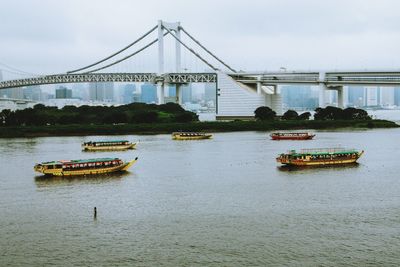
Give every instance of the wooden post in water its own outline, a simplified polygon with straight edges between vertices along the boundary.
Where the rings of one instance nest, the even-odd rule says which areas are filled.
[[[97,209],[98,208],[94,207],[94,218],[96,221],[97,217]]]

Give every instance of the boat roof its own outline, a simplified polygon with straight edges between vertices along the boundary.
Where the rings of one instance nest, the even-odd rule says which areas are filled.
[[[94,159],[88,159],[70,160],[63,160],[46,162],[40,163],[43,165],[47,165],[64,164],[74,164],[87,163],[91,163],[102,162],[107,161],[120,160],[119,158],[98,158]]]
[[[200,132],[173,132],[172,135],[188,134],[194,134],[203,135],[206,133]]]
[[[126,142],[130,142],[127,140],[109,140],[105,141],[104,140],[100,141],[94,141],[84,142],[87,143],[115,143]]]
[[[347,154],[358,153],[359,151],[355,149],[337,148],[315,148],[313,149],[303,149],[299,151],[293,150],[288,151],[288,154],[295,156],[300,155],[314,155],[333,154]]]
[[[312,134],[309,132],[274,132],[271,134]]]

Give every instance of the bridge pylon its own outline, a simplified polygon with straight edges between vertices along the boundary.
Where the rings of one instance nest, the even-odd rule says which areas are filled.
[[[181,36],[181,29],[180,22],[169,23],[159,20],[158,23],[158,75],[163,77],[164,73],[164,40],[163,42],[164,34],[164,28],[168,31],[173,31],[177,37],[176,41],[175,50],[175,70],[178,74],[181,70],[181,46],[180,42]],[[157,84],[157,92],[158,104],[165,104],[165,82],[160,80]],[[181,94],[182,96],[180,85],[177,84],[176,87],[177,102],[181,104]]]

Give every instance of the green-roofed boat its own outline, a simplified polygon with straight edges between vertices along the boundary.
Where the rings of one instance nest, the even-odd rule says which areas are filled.
[[[35,171],[51,176],[65,176],[86,175],[107,174],[105,173],[120,172],[126,171],[137,161],[137,157],[133,160],[125,162],[118,158],[101,158],[81,160],[62,160],[49,162],[45,162],[35,165],[34,168]]]
[[[138,143],[132,143],[127,140],[112,140],[108,141],[92,141],[83,143],[82,146],[84,151],[116,151],[121,150],[134,149],[137,144]]]
[[[293,166],[318,166],[348,164],[355,163],[358,159],[365,152],[353,149],[337,148],[319,148],[317,149],[304,149],[297,152],[296,150],[291,150],[287,153],[283,153],[279,155],[276,159],[279,163],[286,165]]]

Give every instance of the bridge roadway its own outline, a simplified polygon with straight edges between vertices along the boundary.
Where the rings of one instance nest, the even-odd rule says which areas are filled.
[[[348,72],[265,72],[243,73],[229,73],[229,75],[237,81],[246,84],[255,84],[260,83],[266,85],[299,84],[308,85],[317,85],[324,84],[328,87],[347,86],[400,86],[400,71],[380,71],[376,72],[368,71],[350,71]]]
[[[14,88],[19,87],[39,85],[49,84],[72,83],[104,82],[142,82],[155,83],[160,82],[176,84],[193,83],[216,83],[217,79],[217,73],[169,73],[161,75],[158,75],[154,73],[83,73],[81,74],[64,74],[48,75],[29,78],[4,81],[0,82],[0,89]]]
[[[280,85],[289,84],[318,85],[323,84],[327,87],[348,86],[400,86],[400,71],[381,71],[377,72],[365,71],[356,72],[352,71],[349,72],[327,72],[323,73],[319,72],[252,72],[226,73],[238,82],[250,85],[260,83],[264,85]],[[10,80],[0,82],[0,89],[49,84],[72,83],[103,82],[145,82],[154,83],[161,82],[174,84],[195,83],[213,83],[217,82],[217,73],[168,73],[161,75],[154,73],[79,73],[77,74],[62,74],[48,75],[22,79]]]

